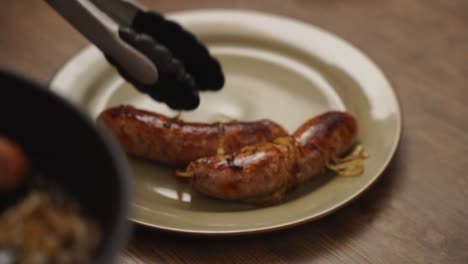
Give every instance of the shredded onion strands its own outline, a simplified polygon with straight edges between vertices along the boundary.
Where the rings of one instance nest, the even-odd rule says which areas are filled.
[[[190,178],[194,176],[193,172],[182,171],[176,170],[175,173],[175,175],[179,177]]]
[[[368,154],[364,150],[363,146],[359,144],[355,147],[351,153],[346,156],[342,158],[335,158],[326,165],[327,168],[335,173],[340,176],[357,176],[363,173],[364,169],[364,161],[368,158]]]

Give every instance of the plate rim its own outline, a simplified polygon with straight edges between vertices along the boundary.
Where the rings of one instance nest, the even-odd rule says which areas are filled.
[[[366,64],[372,67],[380,75],[382,79],[388,83],[389,92],[394,100],[396,110],[394,114],[397,117],[395,121],[397,126],[395,128],[396,135],[389,149],[389,154],[378,170],[372,178],[351,195],[347,197],[340,202],[308,217],[302,217],[292,221],[286,221],[278,224],[251,228],[241,227],[235,230],[201,230],[190,228],[175,228],[142,221],[130,216],[129,220],[139,225],[163,231],[184,234],[213,236],[254,234],[270,232],[286,229],[319,219],[335,212],[358,198],[368,190],[382,175],[389,166],[397,151],[401,141],[403,122],[403,118],[400,100],[392,82],[375,62],[365,53],[353,44],[337,35],[305,21],[290,17],[269,13],[257,11],[237,9],[190,9],[164,14],[170,18],[191,15],[202,15],[208,13],[212,15],[217,14],[218,16],[241,15],[256,17],[260,16],[270,18],[279,21],[288,21],[304,25],[316,31],[326,35],[335,41],[347,46],[360,55]],[[62,78],[66,73],[72,69],[77,60],[92,56],[96,49],[94,46],[90,45],[79,51],[65,62],[65,63],[56,73],[50,82],[51,90],[65,97],[67,92],[62,89]],[[136,204],[133,203],[132,207]]]

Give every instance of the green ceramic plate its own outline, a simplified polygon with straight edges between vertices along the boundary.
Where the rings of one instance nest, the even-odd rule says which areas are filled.
[[[338,177],[331,175],[323,175],[289,193],[283,203],[270,207],[260,208],[239,203],[227,202],[210,199],[194,191],[186,181],[174,177],[170,169],[156,164],[134,159],[129,159],[134,173],[133,221],[151,227],[180,232],[206,234],[223,234],[261,232],[283,228],[316,219],[334,211],[352,200],[369,187],[381,174],[394,154],[401,133],[401,115],[397,99],[388,81],[375,64],[361,52],[340,38],[311,25],[286,18],[253,12],[220,10],[201,10],[176,13],[170,15],[197,35],[221,62],[226,75],[226,86],[220,93],[203,93],[201,106],[196,111],[184,113],[183,118],[187,120],[210,122],[229,119],[250,120],[265,118],[272,119],[292,131],[307,119],[328,110],[348,110],[356,116],[360,127],[360,140],[370,155],[363,175],[356,177]],[[138,93],[121,79],[94,47],[89,47],[81,52],[65,65],[52,82],[53,89],[88,110],[89,114],[95,117],[106,107],[122,104],[129,104],[167,114],[176,114],[164,105],[157,103]]]

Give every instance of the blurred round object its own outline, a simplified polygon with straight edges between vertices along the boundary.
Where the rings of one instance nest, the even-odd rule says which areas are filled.
[[[28,161],[26,156],[21,147],[16,144],[8,139],[4,137],[0,136],[0,192],[5,191],[12,191],[16,189],[21,183],[25,177],[28,170]]]

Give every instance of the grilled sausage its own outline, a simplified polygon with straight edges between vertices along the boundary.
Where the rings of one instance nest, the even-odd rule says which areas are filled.
[[[0,192],[5,192],[14,191],[22,182],[27,175],[28,167],[28,160],[22,148],[8,139],[0,136]]]
[[[208,124],[204,123],[184,122],[176,118],[170,118],[160,114],[142,110],[129,106],[121,106],[106,110],[98,116],[98,120],[110,129],[127,153],[137,156],[157,161],[174,166],[186,165],[190,162],[200,158],[214,155],[220,150],[226,153],[231,153],[239,150],[244,146],[261,142],[271,141],[278,137],[287,135],[286,131],[280,126],[269,120],[262,120],[254,122],[241,122],[235,121],[224,123],[218,123]]]
[[[262,143],[245,147],[237,153],[225,155],[218,155],[199,159],[189,164],[186,171],[180,174],[191,178],[192,185],[197,190],[211,197],[229,200],[237,200],[262,204],[269,204],[281,201],[285,192],[317,175],[331,159],[340,156],[350,149],[355,142],[357,134],[357,125],[355,120],[350,114],[342,112],[329,112],[311,119],[298,128],[294,135],[279,138],[270,143]]]

